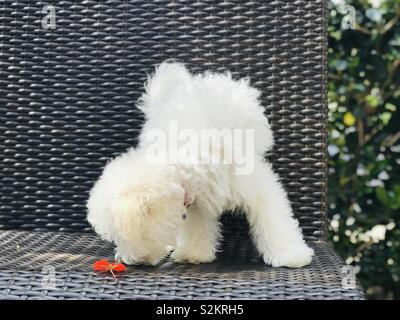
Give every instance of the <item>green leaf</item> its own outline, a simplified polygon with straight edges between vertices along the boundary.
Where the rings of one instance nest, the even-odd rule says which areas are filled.
[[[344,115],[343,120],[344,124],[348,126],[353,126],[355,124],[356,120],[356,119],[352,113],[350,112],[346,112]]]
[[[373,95],[370,94],[365,97],[365,100],[368,106],[375,108],[379,105],[379,101],[378,97],[377,97]]]
[[[384,187],[377,187],[375,190],[377,198],[378,198],[380,202],[386,206],[390,205],[389,204],[389,198]]]

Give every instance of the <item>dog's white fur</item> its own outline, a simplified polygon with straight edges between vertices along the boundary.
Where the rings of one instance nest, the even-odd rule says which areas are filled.
[[[264,156],[273,144],[272,132],[259,101],[259,91],[249,85],[248,80],[233,80],[229,73],[223,74],[208,73],[196,75],[190,74],[183,65],[175,63],[162,63],[149,79],[139,107],[146,115],[146,122],[141,133],[139,146],[130,150],[108,163],[102,175],[91,191],[88,203],[88,220],[97,232],[105,239],[116,243],[116,257],[127,264],[142,263],[156,264],[174,248],[171,257],[177,262],[201,263],[214,261],[221,233],[219,219],[223,211],[238,208],[244,209],[251,228],[251,233],[257,248],[267,264],[274,266],[300,267],[311,263],[313,250],[306,245],[297,221],[293,217],[291,207],[285,192]],[[181,163],[159,164],[150,163],[146,157],[146,150],[150,144],[150,134],[153,129],[167,130],[171,120],[177,121],[178,129],[190,128],[199,131],[204,128],[229,129],[255,129],[254,170],[250,175],[235,175],[235,164],[185,164]],[[193,201],[187,212],[187,219],[183,220],[185,189]],[[223,153],[228,150],[218,150]]]

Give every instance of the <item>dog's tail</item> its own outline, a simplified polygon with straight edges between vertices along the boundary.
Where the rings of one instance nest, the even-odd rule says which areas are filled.
[[[165,104],[168,100],[173,99],[174,95],[173,93],[190,83],[191,75],[183,64],[174,62],[164,62],[157,66],[153,75],[149,75],[145,88],[145,93],[139,100],[137,107],[144,112],[147,113],[151,108],[158,107]]]

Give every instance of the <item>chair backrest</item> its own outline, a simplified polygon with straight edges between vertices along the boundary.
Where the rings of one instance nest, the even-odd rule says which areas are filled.
[[[142,91],[146,73],[153,71],[153,66],[168,58],[173,58],[185,63],[193,71],[229,69],[235,77],[249,76],[253,84],[262,91],[262,101],[274,131],[276,146],[269,156],[289,195],[295,212],[308,239],[317,240],[325,237],[326,193],[326,16],[325,0],[267,1],[155,0],[117,1],[95,0],[55,1],[55,28],[52,29],[51,11],[42,1],[22,0],[17,1],[3,0],[0,9],[0,165],[0,229],[58,230],[63,231],[89,231],[85,208],[88,192],[107,161],[135,143],[144,116],[134,106]],[[240,222],[228,217],[224,223],[232,223],[233,230],[242,228]]]

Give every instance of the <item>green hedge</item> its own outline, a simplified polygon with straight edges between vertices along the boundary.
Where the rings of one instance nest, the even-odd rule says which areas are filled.
[[[376,1],[346,1],[346,4],[354,7],[356,12],[356,22],[351,30],[342,28],[342,19],[347,17],[335,0],[329,3],[329,94],[329,190],[330,240],[341,256],[345,258],[346,262],[355,266],[359,272],[358,276],[369,298],[400,298],[400,125],[400,0]]]

